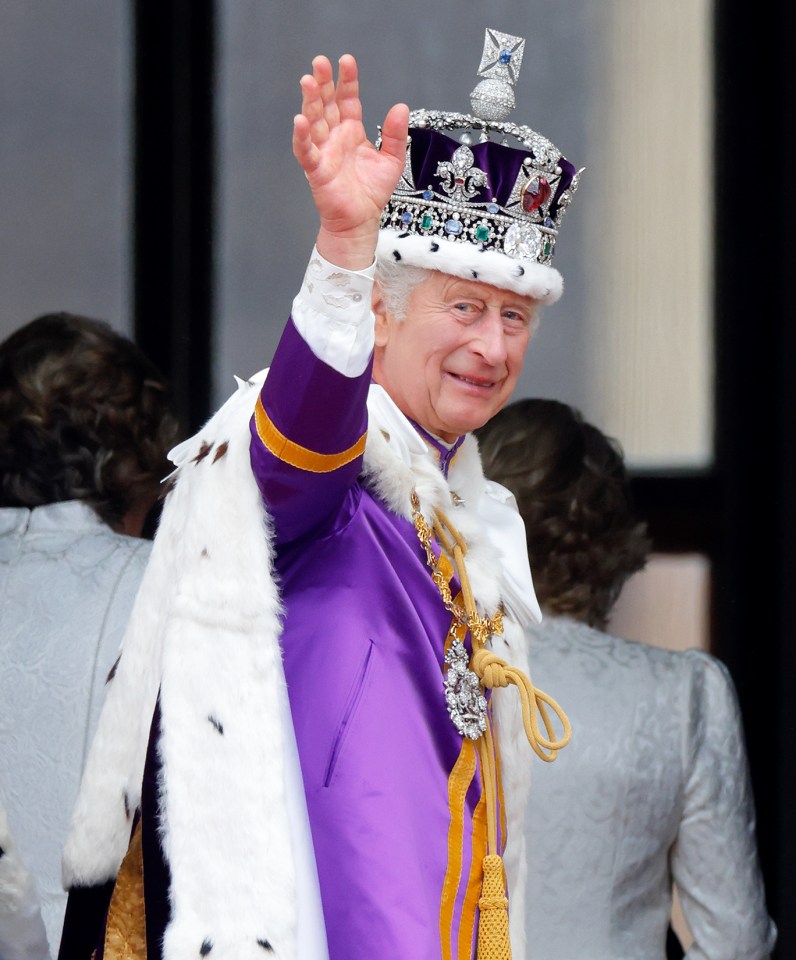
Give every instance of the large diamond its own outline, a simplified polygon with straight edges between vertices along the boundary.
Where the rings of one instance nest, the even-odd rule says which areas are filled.
[[[503,245],[505,253],[512,258],[519,259],[537,260],[541,249],[542,239],[541,231],[533,225],[525,225],[513,224],[506,232]]]

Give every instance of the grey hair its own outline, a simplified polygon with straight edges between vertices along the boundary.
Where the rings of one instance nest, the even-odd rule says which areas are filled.
[[[433,272],[429,269],[401,264],[390,260],[378,259],[376,268],[375,281],[379,288],[389,312],[397,321],[403,321],[406,317],[408,301],[413,291]]]

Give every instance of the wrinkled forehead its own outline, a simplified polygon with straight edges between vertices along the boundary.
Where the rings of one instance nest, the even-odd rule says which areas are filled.
[[[429,276],[425,282],[432,285],[447,297],[458,298],[458,297],[479,299],[491,302],[499,302],[505,305],[511,304],[524,306],[529,309],[535,309],[540,305],[540,301],[528,294],[523,294],[516,291],[477,280],[465,278],[437,271],[429,271]]]

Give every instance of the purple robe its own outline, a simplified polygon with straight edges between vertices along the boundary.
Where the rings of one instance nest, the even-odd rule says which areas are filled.
[[[359,479],[367,420],[370,367],[360,377],[345,377],[317,358],[290,321],[281,340],[252,423],[252,468],[275,526],[278,572],[286,615],[282,642],[285,670],[312,831],[331,960],[472,958],[485,838],[485,811],[473,742],[462,739],[447,714],[443,685],[445,644],[451,622],[429,570],[412,524],[388,509]]]

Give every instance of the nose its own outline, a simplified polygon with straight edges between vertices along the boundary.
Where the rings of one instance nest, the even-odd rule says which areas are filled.
[[[473,336],[470,344],[471,348],[478,354],[491,366],[499,366],[506,363],[507,355],[506,335],[504,330],[502,317],[499,310],[489,309],[483,313],[476,324],[472,326]]]

